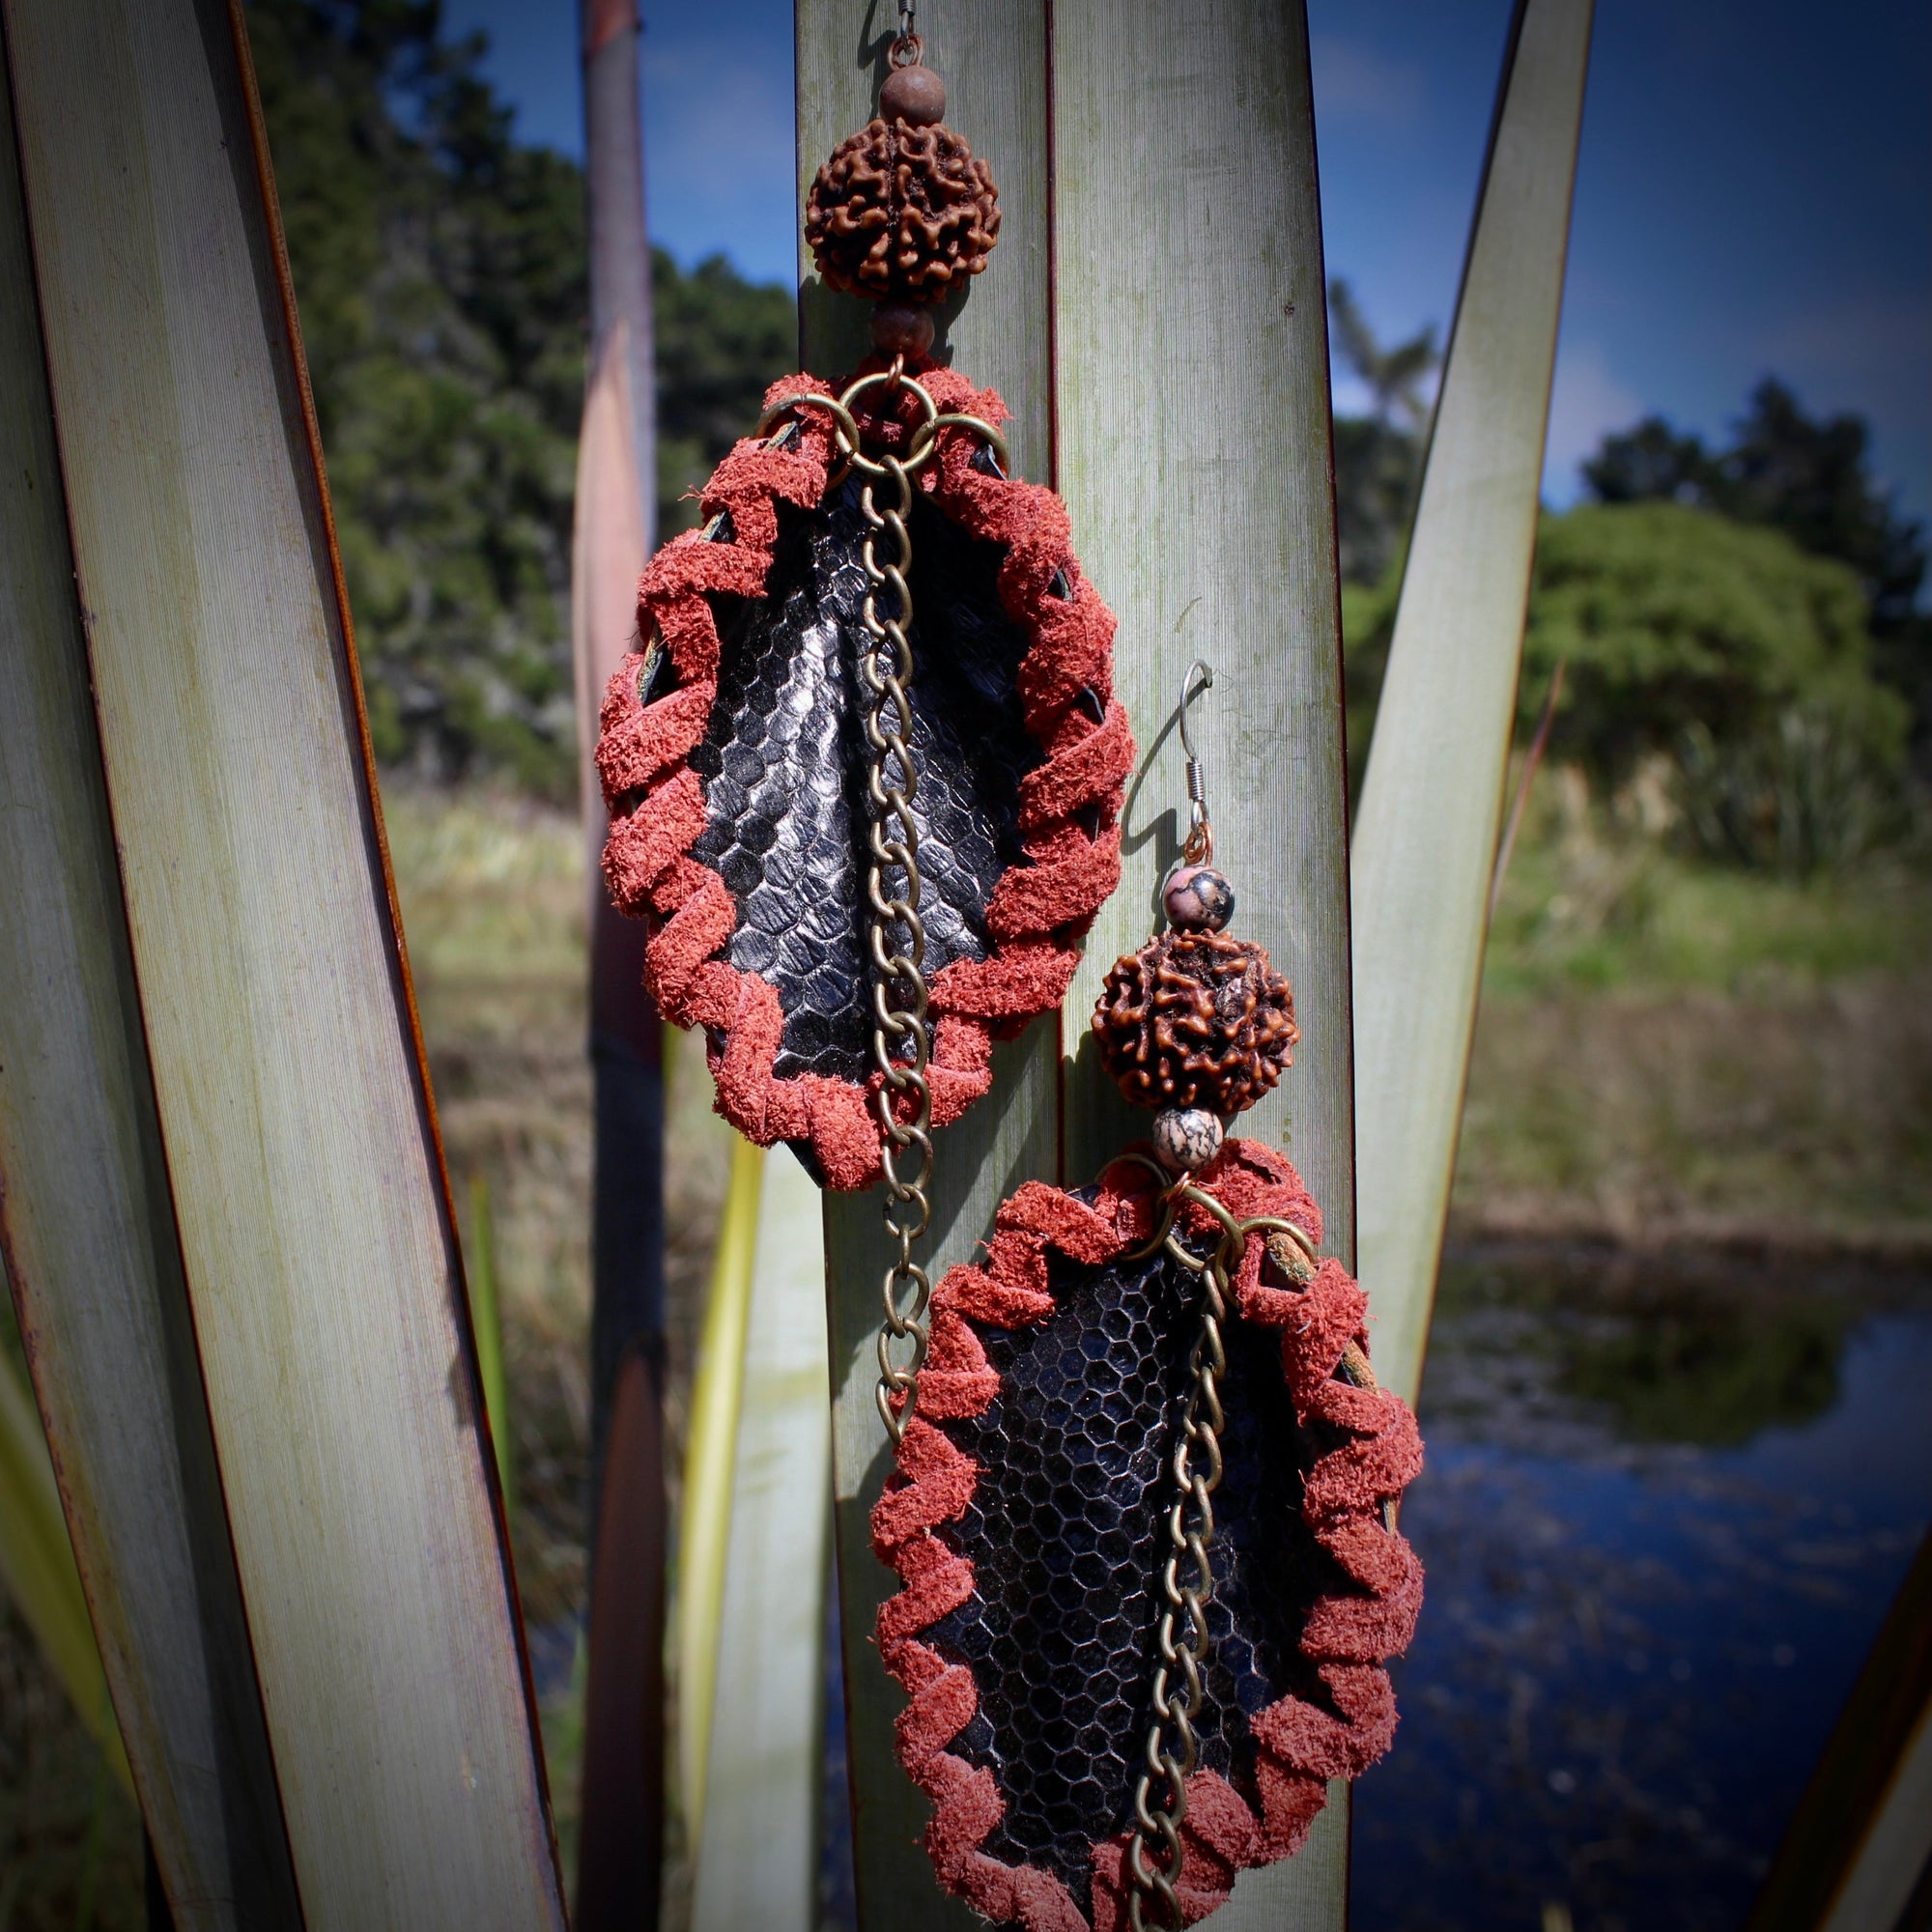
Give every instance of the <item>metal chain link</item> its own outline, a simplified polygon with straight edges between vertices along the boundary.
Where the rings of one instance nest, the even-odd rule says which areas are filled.
[[[941,412],[930,393],[905,371],[902,356],[889,368],[859,376],[837,399],[821,392],[800,392],[770,404],[757,428],[762,439],[781,417],[809,408],[830,415],[839,463],[827,481],[835,489],[854,470],[863,478],[860,505],[867,528],[861,557],[868,587],[861,614],[867,640],[858,666],[868,703],[865,718],[871,811],[867,883],[873,1009],[872,1061],[881,1080],[872,1096],[881,1137],[885,1226],[896,1250],[883,1277],[876,1406],[895,1448],[916,1411],[919,1376],[928,1353],[929,1277],[911,1251],[930,1226],[933,1154],[928,1066],[931,1046],[916,822],[911,808],[917,793],[909,690],[913,677],[910,513],[913,475],[938,456],[942,432],[963,430],[984,445],[999,477],[1011,473],[1007,444],[994,426],[966,412]],[[905,455],[867,453],[854,409],[874,388],[909,395],[918,412]],[[894,1346],[910,1341],[910,1359],[894,1360]],[[891,615],[879,611],[880,592],[890,592]],[[888,873],[900,875],[899,889],[889,896]]]
[[[907,630],[912,622],[910,513],[912,485],[905,465],[890,455],[882,463],[888,494],[882,510],[869,477],[861,491],[861,511],[868,527],[862,557],[868,586],[861,616],[869,641],[860,658],[861,678],[870,701],[865,717],[872,819],[867,882],[873,1009],[872,1060],[881,1079],[872,1095],[881,1134],[885,1227],[896,1249],[883,1277],[876,1405],[895,1446],[917,1408],[918,1378],[928,1350],[929,1278],[911,1251],[929,1227],[932,1160],[927,990],[923,972],[925,936],[920,914],[919,836],[911,806],[918,780],[909,743],[914,728],[908,692],[914,670]],[[910,1360],[895,1360],[894,1345],[910,1339]],[[892,615],[880,614],[880,591],[892,595]],[[900,876],[898,890],[888,897],[888,872]]]
[[[1136,1151],[1122,1157],[1148,1169],[1160,1183],[1161,1223],[1151,1240],[1124,1259],[1138,1261],[1161,1250],[1204,1279],[1200,1326],[1189,1359],[1189,1391],[1171,1465],[1176,1497],[1167,1516],[1170,1549],[1161,1577],[1162,1607],[1151,1701],[1153,1713],[1135,1793],[1127,1861],[1129,1924],[1134,1932],[1179,1932],[1185,1920],[1179,1893],[1184,1860],[1180,1832],[1186,1813],[1185,1780],[1199,1762],[1193,1720],[1203,1702],[1202,1668],[1210,1643],[1207,1616],[1213,1584],[1211,1554],[1215,1526],[1211,1498],[1224,1474],[1220,1436],[1225,1424],[1218,1384],[1227,1368],[1222,1335],[1232,1276],[1252,1235],[1294,1243],[1275,1256],[1297,1283],[1313,1279],[1315,1247],[1307,1234],[1292,1222],[1265,1215],[1239,1221],[1217,1198]],[[1182,1207],[1201,1208],[1220,1228],[1215,1246],[1205,1259],[1184,1245],[1177,1225]],[[1179,1579],[1183,1561],[1193,1569],[1186,1586]],[[1160,1914],[1157,1923],[1147,1917],[1151,1898]]]
[[[1220,1378],[1227,1369],[1222,1335],[1229,1283],[1225,1237],[1205,1262],[1170,1234],[1164,1244],[1170,1254],[1203,1276],[1204,1293],[1199,1331],[1189,1357],[1190,1388],[1171,1465],[1176,1496],[1167,1517],[1170,1549],[1160,1579],[1164,1604],[1157,1631],[1158,1662],[1153,1673],[1151,1696],[1153,1715],[1134,1800],[1134,1824],[1128,1851],[1129,1922],[1133,1932],[1149,1932],[1148,1902],[1157,1901],[1162,1932],[1179,1932],[1184,1920],[1178,1889],[1184,1860],[1179,1832],[1186,1813],[1185,1778],[1197,1768],[1199,1747],[1192,1721],[1203,1701],[1202,1665],[1210,1643],[1206,1609],[1213,1588],[1210,1549],[1216,1530],[1211,1498],[1222,1478]],[[1191,1566],[1191,1578],[1181,1582],[1181,1564]],[[1165,1786],[1156,1804],[1153,1801],[1156,1783]]]

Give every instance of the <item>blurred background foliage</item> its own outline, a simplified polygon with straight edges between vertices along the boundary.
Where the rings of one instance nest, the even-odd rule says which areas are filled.
[[[572,159],[515,140],[511,113],[477,71],[482,40],[441,40],[436,0],[250,0],[248,16],[379,755],[386,764],[440,782],[486,776],[558,801],[573,795],[575,752],[567,606],[575,446],[582,395],[587,300],[582,171]],[[721,258],[685,270],[660,250],[655,259],[661,516],[668,531],[693,521],[685,497],[756,414],[763,387],[796,357],[793,298],[783,287],[749,285]]]
[[[1932,621],[1918,606],[1927,562],[1923,529],[1903,519],[1870,476],[1867,425],[1853,415],[1812,419],[1785,384],[1767,377],[1753,389],[1727,447],[1716,451],[1654,416],[1608,438],[1583,469],[1586,500],[1544,519],[1537,543],[1519,711],[1520,735],[1532,733],[1559,664],[1564,668],[1549,753],[1580,767],[1604,801],[1644,800],[1644,829],[1713,860],[1802,876],[1908,839],[1932,760]],[[1336,441],[1351,780],[1359,786],[1394,624],[1406,537],[1426,450],[1425,389],[1436,364],[1433,332],[1383,351],[1340,280],[1329,291],[1335,348],[1373,398],[1369,418],[1336,420]]]

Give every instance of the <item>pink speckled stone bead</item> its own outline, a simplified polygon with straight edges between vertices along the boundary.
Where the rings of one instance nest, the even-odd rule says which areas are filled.
[[[1219,931],[1227,925],[1235,911],[1236,895],[1226,876],[1208,865],[1183,865],[1170,873],[1163,897],[1168,922],[1177,929]]]

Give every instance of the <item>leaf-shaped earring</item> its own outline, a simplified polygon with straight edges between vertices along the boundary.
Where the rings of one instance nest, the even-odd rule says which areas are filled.
[[[1078,568],[1060,498],[1010,476],[998,396],[933,363],[931,304],[982,269],[999,228],[998,201],[986,167],[942,121],[946,91],[908,31],[896,42],[877,118],[838,149],[812,185],[806,231],[829,286],[874,298],[873,355],[840,387],[805,375],[776,384],[757,433],[728,454],[703,492],[704,527],[666,545],[642,577],[639,606],[641,645],[609,687],[598,756],[611,818],[605,867],[617,906],[651,923],[645,980],[667,1018],[706,1029],[720,1112],[755,1143],[792,1142],[825,1185],[859,1188],[884,1173],[900,1223],[923,1226],[932,1127],[953,1119],[988,1087],[989,1044],[1063,1000],[1086,927],[1119,879],[1119,804],[1134,748],[1111,683],[1112,617]]]
[[[1226,936],[1236,898],[1214,859],[1204,774],[1188,744],[1189,839],[1163,894],[1170,926],[1112,968],[1093,1020],[1103,1063],[1130,1100],[1158,1108],[1151,1137],[1075,1193],[1030,1182],[1001,1207],[983,1264],[952,1268],[933,1294],[929,1355],[901,1414],[896,1469],[872,1517],[875,1547],[903,1581],[878,1617],[880,1655],[913,1699],[898,1729],[901,1763],[936,1804],[927,1844],[943,1883],[992,1918],[1032,1928],[1180,1927],[1218,1907],[1239,1869],[1291,1857],[1305,1837],[1332,1777],[1353,1777],[1388,1747],[1396,1718],[1384,1660],[1406,1648],[1421,1600],[1421,1568],[1396,1527],[1396,1503],[1422,1458],[1413,1416],[1369,1369],[1363,1292],[1321,1247],[1321,1214],[1289,1162],[1267,1146],[1225,1137],[1223,1122],[1274,1087],[1297,1038],[1291,990],[1261,948]]]

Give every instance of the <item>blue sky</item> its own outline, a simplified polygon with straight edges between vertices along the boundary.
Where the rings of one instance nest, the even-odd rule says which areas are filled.
[[[1874,425],[1877,468],[1914,517],[1932,520],[1932,8],[1905,0],[1599,0],[1545,488],[1555,502],[1575,495],[1577,465],[1604,433],[1655,410],[1681,426],[1719,436],[1760,375],[1784,376],[1812,411],[1857,410]],[[1450,318],[1509,16],[1506,0],[1310,0],[1327,269],[1348,278],[1384,340]],[[794,258],[789,0],[643,0],[647,199],[655,238],[685,262],[721,250],[752,276],[790,280]],[[560,0],[444,0],[448,29],[489,33],[487,73],[518,110],[521,136],[582,153],[573,6]]]

